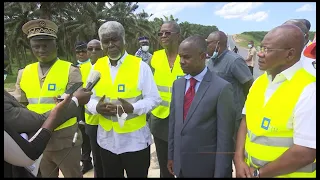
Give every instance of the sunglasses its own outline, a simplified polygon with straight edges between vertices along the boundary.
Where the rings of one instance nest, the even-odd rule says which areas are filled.
[[[101,51],[103,49],[99,48],[87,48],[87,50],[91,52],[91,51],[95,50],[93,51]]]
[[[79,53],[87,53],[87,50],[76,50],[77,55]]]
[[[159,37],[163,36],[163,34],[166,36],[170,36],[170,35],[178,32],[173,32],[168,31],[164,32],[159,32],[158,35]]]

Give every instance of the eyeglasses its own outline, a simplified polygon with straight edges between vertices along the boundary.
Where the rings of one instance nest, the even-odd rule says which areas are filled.
[[[100,48],[87,48],[87,50],[91,52],[92,50],[93,52],[93,49],[96,51],[101,51],[103,49]]]
[[[173,33],[179,33],[177,32],[173,32],[168,31],[164,32],[159,32],[158,35],[159,37],[163,36],[163,33],[165,36],[169,36]]]
[[[313,61],[312,64],[315,69],[316,69],[316,61]]]
[[[260,52],[267,54],[269,50],[270,51],[278,51],[292,49],[290,48],[273,48],[261,47],[260,50]]]
[[[87,50],[76,50],[76,52],[77,54],[82,53],[87,53]]]

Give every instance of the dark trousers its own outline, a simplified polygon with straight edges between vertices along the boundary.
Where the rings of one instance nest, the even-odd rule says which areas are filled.
[[[100,147],[100,150],[102,162],[103,166],[104,178],[110,177],[119,178],[124,178],[124,170],[126,170],[126,173],[128,178],[135,177],[147,178],[148,174],[148,170],[150,165],[150,146],[148,146],[148,147],[142,150],[134,152],[129,152],[121,154],[118,155],[111,152]]]
[[[168,156],[168,142],[154,136],[154,140],[156,148],[157,156],[160,168],[160,178],[174,178],[174,177],[169,171],[167,168]]]
[[[87,163],[90,164],[88,163],[92,164],[91,163],[92,158],[90,157],[91,151],[90,139],[88,135],[85,132],[85,125],[81,124],[79,124],[79,128],[81,132],[83,140],[82,148],[81,159],[81,160],[83,164]]]
[[[252,74],[253,76],[253,67],[252,66],[248,66],[250,70],[250,71]]]
[[[89,136],[92,153],[94,166],[94,177],[97,178],[102,178],[103,176],[102,162],[100,154],[100,148],[98,144],[97,143],[97,131],[98,125],[90,125],[86,124],[85,129],[86,127],[86,134]]]

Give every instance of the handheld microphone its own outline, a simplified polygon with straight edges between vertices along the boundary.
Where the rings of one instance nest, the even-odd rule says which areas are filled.
[[[89,91],[91,91],[94,87],[99,81],[101,76],[100,72],[94,70],[94,71],[91,72],[87,80],[86,90],[87,89]]]
[[[77,131],[74,135],[72,143],[72,145],[73,147],[76,141],[78,136],[78,132]]]

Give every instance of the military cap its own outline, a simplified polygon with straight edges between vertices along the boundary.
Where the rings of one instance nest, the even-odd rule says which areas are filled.
[[[145,36],[141,36],[143,37],[139,37],[139,39],[138,39],[140,43],[143,42],[149,42],[149,38]]]
[[[57,37],[56,33],[57,33],[58,30],[58,26],[53,22],[49,20],[43,19],[35,19],[37,20],[32,20],[24,24],[22,27],[23,32],[27,35],[27,38],[46,39],[56,39]]]

